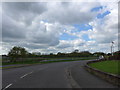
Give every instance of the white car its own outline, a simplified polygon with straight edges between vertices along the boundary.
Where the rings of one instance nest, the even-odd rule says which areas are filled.
[[[99,56],[99,59],[104,59],[104,56]]]

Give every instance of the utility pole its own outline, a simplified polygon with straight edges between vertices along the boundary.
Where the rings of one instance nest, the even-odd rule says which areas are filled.
[[[111,51],[112,56],[113,56],[114,50],[113,51],[114,47],[114,42],[112,40]]]

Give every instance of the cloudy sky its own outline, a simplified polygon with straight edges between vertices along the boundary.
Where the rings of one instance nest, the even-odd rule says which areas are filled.
[[[111,2],[105,2],[101,0],[89,2],[84,2],[84,0],[79,1],[81,2],[74,2],[76,1],[68,2],[16,2],[3,2],[0,4],[0,8],[2,8],[0,11],[0,15],[2,15],[2,27],[2,48],[1,46],[2,51],[0,54],[7,54],[10,49],[14,46],[19,46],[24,47],[30,52],[52,53],[63,52],[71,52],[76,49],[80,51],[100,52],[110,52],[110,44],[113,40],[115,44],[114,48],[116,52],[118,44],[118,3],[117,1]]]

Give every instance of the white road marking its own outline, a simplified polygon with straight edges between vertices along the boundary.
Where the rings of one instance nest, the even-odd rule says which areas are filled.
[[[33,73],[33,71],[31,72],[26,74],[20,77],[21,78],[23,78],[28,75]],[[48,68],[49,67],[45,67],[43,68],[38,69],[41,70]]]
[[[27,74],[32,74],[34,72],[31,72]]]
[[[33,73],[34,72],[29,72],[31,73],[28,73],[20,77],[21,78],[23,78],[28,75]]]
[[[19,78],[23,78],[29,74],[26,74],[22,76]]]
[[[8,88],[12,85],[12,83],[8,85],[2,90],[4,90]]]

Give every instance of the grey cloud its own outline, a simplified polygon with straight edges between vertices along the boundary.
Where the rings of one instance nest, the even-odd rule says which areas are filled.
[[[81,10],[85,7],[87,6],[82,6],[82,7],[78,4],[67,3],[63,2],[62,4],[56,4],[55,7],[53,5],[52,7],[50,6],[51,7],[49,11],[43,14],[45,15],[42,17],[48,19],[49,22],[58,22],[62,24],[68,24],[66,25],[71,24],[80,24],[87,23],[94,19],[96,15],[96,14],[95,12],[91,12],[90,9]],[[91,8],[95,6],[93,4],[93,6]]]
[[[57,48],[62,49],[67,48],[72,46],[69,44],[64,44],[62,45],[57,46]]]
[[[15,20],[13,20],[7,16],[5,15],[3,15],[2,20],[2,36],[3,40],[8,39],[8,40],[11,39],[19,39],[27,37],[26,36],[25,37],[26,31],[25,27],[20,25],[19,23],[15,22],[13,21]]]
[[[68,26],[68,27],[72,25],[70,24],[75,24],[88,23],[94,19],[96,15],[96,13],[94,12],[90,12],[91,8],[96,6],[92,4],[80,4],[80,5],[77,3],[75,4],[63,2],[55,5],[52,2],[51,6],[50,3],[42,3],[44,2],[38,3],[33,3],[23,2],[19,3],[15,2],[16,3],[11,2],[13,3],[3,3],[3,10],[2,27],[3,25],[2,30],[3,42],[5,42],[9,43],[9,46],[13,46],[16,45],[29,48],[32,49],[44,49],[46,52],[50,50],[51,51],[53,50],[50,48],[49,50],[49,47],[54,47],[53,52],[57,50],[62,50],[68,52],[66,51],[70,51],[77,47],[81,47],[82,49],[85,49],[81,46],[83,46],[85,43],[79,40],[74,42],[65,40],[65,41],[61,43],[61,42],[59,39],[60,35],[63,31],[62,29]],[[108,37],[111,35],[104,37],[98,35],[106,32],[105,31],[101,31],[104,28],[97,28],[100,29],[101,32],[94,34],[96,35],[94,39],[96,38],[96,41],[99,43],[103,42],[104,43],[109,42],[109,40],[114,40],[114,38]],[[47,21],[45,22],[42,23],[44,24],[39,23],[43,20]],[[49,25],[47,27],[47,29],[45,29],[45,25]],[[115,26],[111,27],[111,28],[115,28]],[[94,33],[90,34],[93,35]]]
[[[17,39],[21,38],[25,38],[25,32],[23,31],[22,33],[23,28],[19,28],[15,26],[11,26],[8,24],[4,25],[2,25],[2,38],[19,38]],[[19,29],[19,30],[18,31],[18,29]]]
[[[30,25],[32,23],[32,19],[34,19],[36,15],[40,15],[41,14],[47,10],[46,5],[46,3],[40,3],[26,2],[4,2],[2,6],[4,7],[2,7],[3,11],[6,11],[4,13],[11,17],[12,18],[14,18],[14,20],[19,21],[23,21],[25,24]]]
[[[32,29],[33,30],[26,29],[30,26],[26,26],[26,24],[32,26],[31,23],[34,22],[35,18],[36,17],[40,16],[42,19],[43,18],[45,13],[47,15],[46,21],[47,19],[49,20],[57,22],[57,21],[61,23],[62,24],[66,24],[71,23],[69,24],[82,23],[80,22],[84,23],[89,21],[93,18],[93,14],[87,15],[86,16],[86,12],[79,12],[78,7],[77,5],[73,11],[74,6],[72,9],[70,6],[72,4],[68,3],[63,3],[61,4],[65,7],[60,7],[59,5],[56,9],[53,5],[54,8],[49,7],[49,4],[47,8],[46,5],[46,3],[37,3],[19,2],[10,2],[8,3],[3,3],[3,34],[3,39],[4,41],[8,41],[10,37],[10,41],[17,39],[24,39],[29,41],[27,42],[39,43],[43,44],[47,44],[51,46],[53,46],[59,44],[59,32],[61,32],[59,27],[58,26],[54,27],[51,27],[50,30],[46,31],[44,27],[38,24],[40,23],[39,18],[36,26],[31,27]],[[48,9],[46,8],[50,9],[46,12],[45,11]],[[43,17],[41,16],[40,15],[42,14]],[[42,13],[45,12],[44,14],[43,14]],[[52,13],[51,11],[52,9]],[[21,24],[22,22],[22,26]],[[83,14],[85,15],[82,15]],[[57,27],[59,28],[56,28]]]
[[[54,25],[48,30],[45,29],[45,25],[41,25],[40,23],[41,19],[39,18],[41,14],[47,10],[46,3],[37,3],[19,2],[12,2],[8,3],[3,3],[3,15],[2,24],[3,28],[2,29],[3,41],[6,42],[18,42],[22,40],[28,42],[28,43],[32,43],[32,45],[28,45],[24,43],[22,45],[22,42],[18,44],[25,46],[24,45],[31,48],[32,47],[38,48],[40,47],[49,46],[53,46],[58,44],[59,42],[59,32],[57,32],[61,29],[57,28],[58,26],[54,27]],[[37,45],[40,44],[42,45]],[[36,45],[33,45],[34,44]]]
[[[48,47],[47,45],[42,45],[34,43],[30,43],[26,42],[27,43],[22,43],[22,45],[20,46],[26,47],[30,49],[44,49]]]
[[[64,8],[65,7],[69,6],[70,2],[61,2],[61,4]]]
[[[110,43],[116,39],[117,37],[114,35],[110,36],[105,36],[98,39],[96,37],[96,41],[99,43]]]
[[[54,46],[58,44],[59,44],[59,37],[61,29],[61,26],[56,24],[48,24],[46,27],[45,23],[37,23],[34,25],[32,25],[36,27],[32,29],[31,29],[27,35],[28,37],[28,41],[31,42],[35,43],[46,44],[50,46]]]
[[[21,14],[20,15],[25,13],[26,15],[27,13],[30,14],[28,13],[40,14],[44,12],[46,10],[47,10],[46,6],[45,5],[46,3],[32,2],[4,2],[2,6],[4,7],[2,8],[12,14],[12,13],[15,14],[19,14],[17,15]]]
[[[27,28],[29,27],[25,25],[30,25],[36,16],[38,16],[45,11],[46,11],[45,3],[37,3],[21,2],[8,2],[6,3],[7,2],[3,3],[2,11],[3,9],[2,18],[2,40],[6,42],[19,42],[20,39],[25,40],[31,36],[27,37],[26,36],[29,31]]]
[[[58,37],[51,36],[49,35],[50,36],[41,35],[39,36],[34,38],[29,41],[35,43],[40,43],[44,45],[45,44],[47,44],[51,46],[55,46],[55,45],[59,44],[59,40]]]
[[[88,16],[87,13],[83,12],[79,12],[74,10],[75,11],[70,10],[72,11],[67,10],[69,11],[63,11],[65,10],[61,11],[60,12],[59,10],[54,12],[58,12],[56,14],[52,13],[54,14],[49,14],[49,16],[47,17],[50,23],[51,21],[55,22],[57,21],[60,22],[62,24],[84,24],[90,22],[92,19],[93,21],[93,19],[95,16],[95,14],[90,13]]]
[[[42,44],[38,44],[26,41],[19,40],[19,42],[12,41],[14,42],[10,41],[12,42],[6,42],[11,46],[16,46],[25,47],[31,49],[44,49],[48,47],[48,45],[43,44],[45,45]]]
[[[79,43],[78,46],[82,46],[86,44],[82,42],[83,43]]]
[[[62,49],[68,48],[74,46],[72,42],[71,44],[71,41],[62,41],[58,44],[60,45],[55,46],[57,47],[55,48]]]
[[[117,30],[119,26],[118,27],[118,23],[116,24],[114,24],[109,27],[112,29],[113,29]]]

